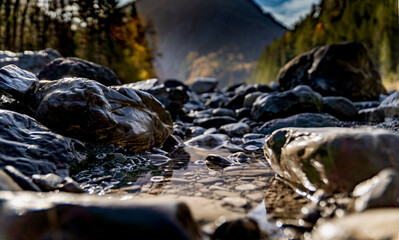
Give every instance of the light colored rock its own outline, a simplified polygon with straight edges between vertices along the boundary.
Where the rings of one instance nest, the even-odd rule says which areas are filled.
[[[235,190],[240,191],[248,191],[257,189],[257,186],[252,184],[241,184],[243,185],[239,185],[235,187]]]
[[[223,202],[229,205],[236,207],[243,207],[247,205],[248,204],[248,200],[244,198],[240,197],[225,197],[224,199],[223,197]]]
[[[205,178],[197,181],[197,183],[199,183],[209,185],[214,184],[218,182],[222,182],[223,180],[223,179],[216,177],[207,177],[209,178]]]

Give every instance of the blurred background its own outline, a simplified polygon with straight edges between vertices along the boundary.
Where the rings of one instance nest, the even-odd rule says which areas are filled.
[[[385,85],[390,89],[399,87],[399,24],[397,0],[230,0],[140,0],[133,1],[120,0],[0,0],[0,50],[8,50],[14,52],[52,48],[58,51],[65,57],[77,57],[110,67],[119,77],[125,83],[156,77],[161,80],[176,79],[190,83],[197,77],[213,77],[218,79],[220,87],[240,83],[269,83],[274,81],[279,70],[290,59],[317,46],[333,43],[352,40],[363,43],[380,72]]]

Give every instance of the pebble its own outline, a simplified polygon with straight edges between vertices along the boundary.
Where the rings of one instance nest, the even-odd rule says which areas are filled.
[[[243,185],[239,185],[235,187],[235,190],[240,191],[245,191],[254,190],[259,187],[255,186],[257,185],[249,184],[241,184]]]
[[[247,205],[248,204],[248,200],[244,198],[240,197],[225,197],[224,199],[223,197],[223,202],[224,202],[229,205],[231,205],[235,207],[243,207]]]
[[[218,182],[222,182],[224,181],[220,178],[216,177],[207,177],[209,178],[205,178],[198,181],[196,182],[208,185],[217,183]]]

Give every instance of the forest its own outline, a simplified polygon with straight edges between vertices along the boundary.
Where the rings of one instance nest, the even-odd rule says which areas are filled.
[[[8,50],[14,52],[19,52],[27,50],[39,50],[47,48],[53,48],[60,52],[63,57],[77,57],[109,67],[114,70],[123,82],[133,82],[154,77],[155,73],[152,64],[154,48],[150,46],[147,38],[154,34],[150,24],[144,24],[137,13],[134,3],[120,7],[117,0],[87,0],[83,1],[75,0],[0,0],[0,50]]]
[[[367,49],[371,58],[377,66],[385,84],[388,84],[399,80],[399,45],[398,0],[352,0],[348,1],[344,0],[322,0],[318,5],[314,5],[310,13],[295,25],[294,29],[286,32],[282,38],[274,40],[272,44],[266,47],[261,57],[258,62],[253,76],[251,81],[258,83],[267,83],[275,80],[279,70],[284,64],[294,57],[311,49],[317,46],[346,41],[357,41],[363,43]]]

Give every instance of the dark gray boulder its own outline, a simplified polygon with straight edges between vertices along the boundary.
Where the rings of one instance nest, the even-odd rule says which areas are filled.
[[[376,129],[362,129],[340,128],[286,128],[274,131],[270,137],[266,139],[264,150],[265,156],[271,167],[279,176],[300,188],[313,192],[319,189],[323,189],[329,194],[340,192],[348,193],[352,191],[357,184],[372,177],[385,168],[390,168],[399,169],[399,152],[395,150],[399,143],[399,135],[389,131]]]
[[[333,96],[335,97],[323,97],[323,112],[330,114],[336,117],[341,120],[354,120],[354,119],[357,115],[358,111],[356,107],[353,103],[353,102],[348,99],[344,97],[337,97]]]
[[[342,96],[354,101],[377,100],[380,94],[386,92],[377,69],[369,57],[365,48],[361,43],[353,42],[346,42],[318,47],[308,52],[298,56],[286,64],[280,71],[277,78],[281,89],[288,90],[303,84],[307,85],[324,96]]]
[[[333,127],[338,126],[339,120],[332,116],[328,114],[310,113],[302,113],[285,118],[274,119],[267,122],[258,129],[258,132],[262,134],[270,134],[276,130],[281,128],[292,127],[300,128],[323,127]]]
[[[0,93],[7,94],[5,95],[10,96],[18,100],[22,100],[30,96],[34,93],[39,83],[39,81],[33,73],[24,70],[14,65],[7,65],[7,66],[0,68]]]
[[[321,112],[322,108],[322,99],[321,95],[316,92],[312,91],[310,87],[302,85],[294,88],[294,89],[283,92],[267,93],[257,98],[252,107],[251,114],[252,118],[257,121],[268,121],[272,119],[279,118],[283,118],[304,112],[317,113]]]
[[[76,138],[80,140],[94,143],[119,145],[127,148],[133,151],[142,151],[154,146],[159,146],[165,141],[172,131],[172,127],[173,123],[169,113],[165,110],[162,104],[151,95],[147,93],[129,88],[118,87],[114,89],[109,88],[95,81],[79,78],[67,78],[50,82],[42,86],[36,93],[37,109],[34,117],[47,126],[64,135]]]
[[[115,73],[110,69],[106,67],[84,60],[77,58],[70,57],[72,58],[58,58],[54,60],[50,63],[38,74],[38,78],[42,80],[57,80],[68,77],[77,77],[91,79],[89,80],[94,80],[107,86],[116,85],[120,85],[121,83]]]
[[[190,85],[189,84],[189,88],[193,91],[198,94],[206,93],[214,91],[218,84],[218,81],[214,78],[196,78],[194,82]]]
[[[8,51],[0,51],[0,67],[7,66],[5,65],[13,64],[17,66],[22,69],[29,71],[35,74],[37,74],[42,70],[52,61],[57,58],[62,58],[61,54],[57,51],[53,49],[44,49],[46,50],[34,51],[26,51],[19,53],[15,53]]]
[[[159,200],[149,199],[141,200],[115,196],[107,198],[82,194],[60,193],[44,193],[38,194],[31,192],[4,192],[0,193],[0,231],[4,239],[83,239],[122,239],[132,235],[144,237],[148,239],[161,239],[165,238],[178,240],[201,239],[201,234],[198,226],[195,222],[188,207],[185,203],[169,200]]]
[[[220,127],[220,131],[221,133],[225,133],[231,137],[237,136],[242,136],[247,133],[251,130],[248,124],[240,122],[238,123],[232,123],[224,125]]]
[[[10,165],[14,167],[24,174],[30,176],[37,173],[41,174],[50,173],[56,173],[61,176],[67,176],[70,167],[79,163],[86,158],[81,152],[84,148],[83,144],[76,140],[62,136],[51,131],[31,117],[14,112],[5,110],[0,110],[0,137],[0,168]]]

